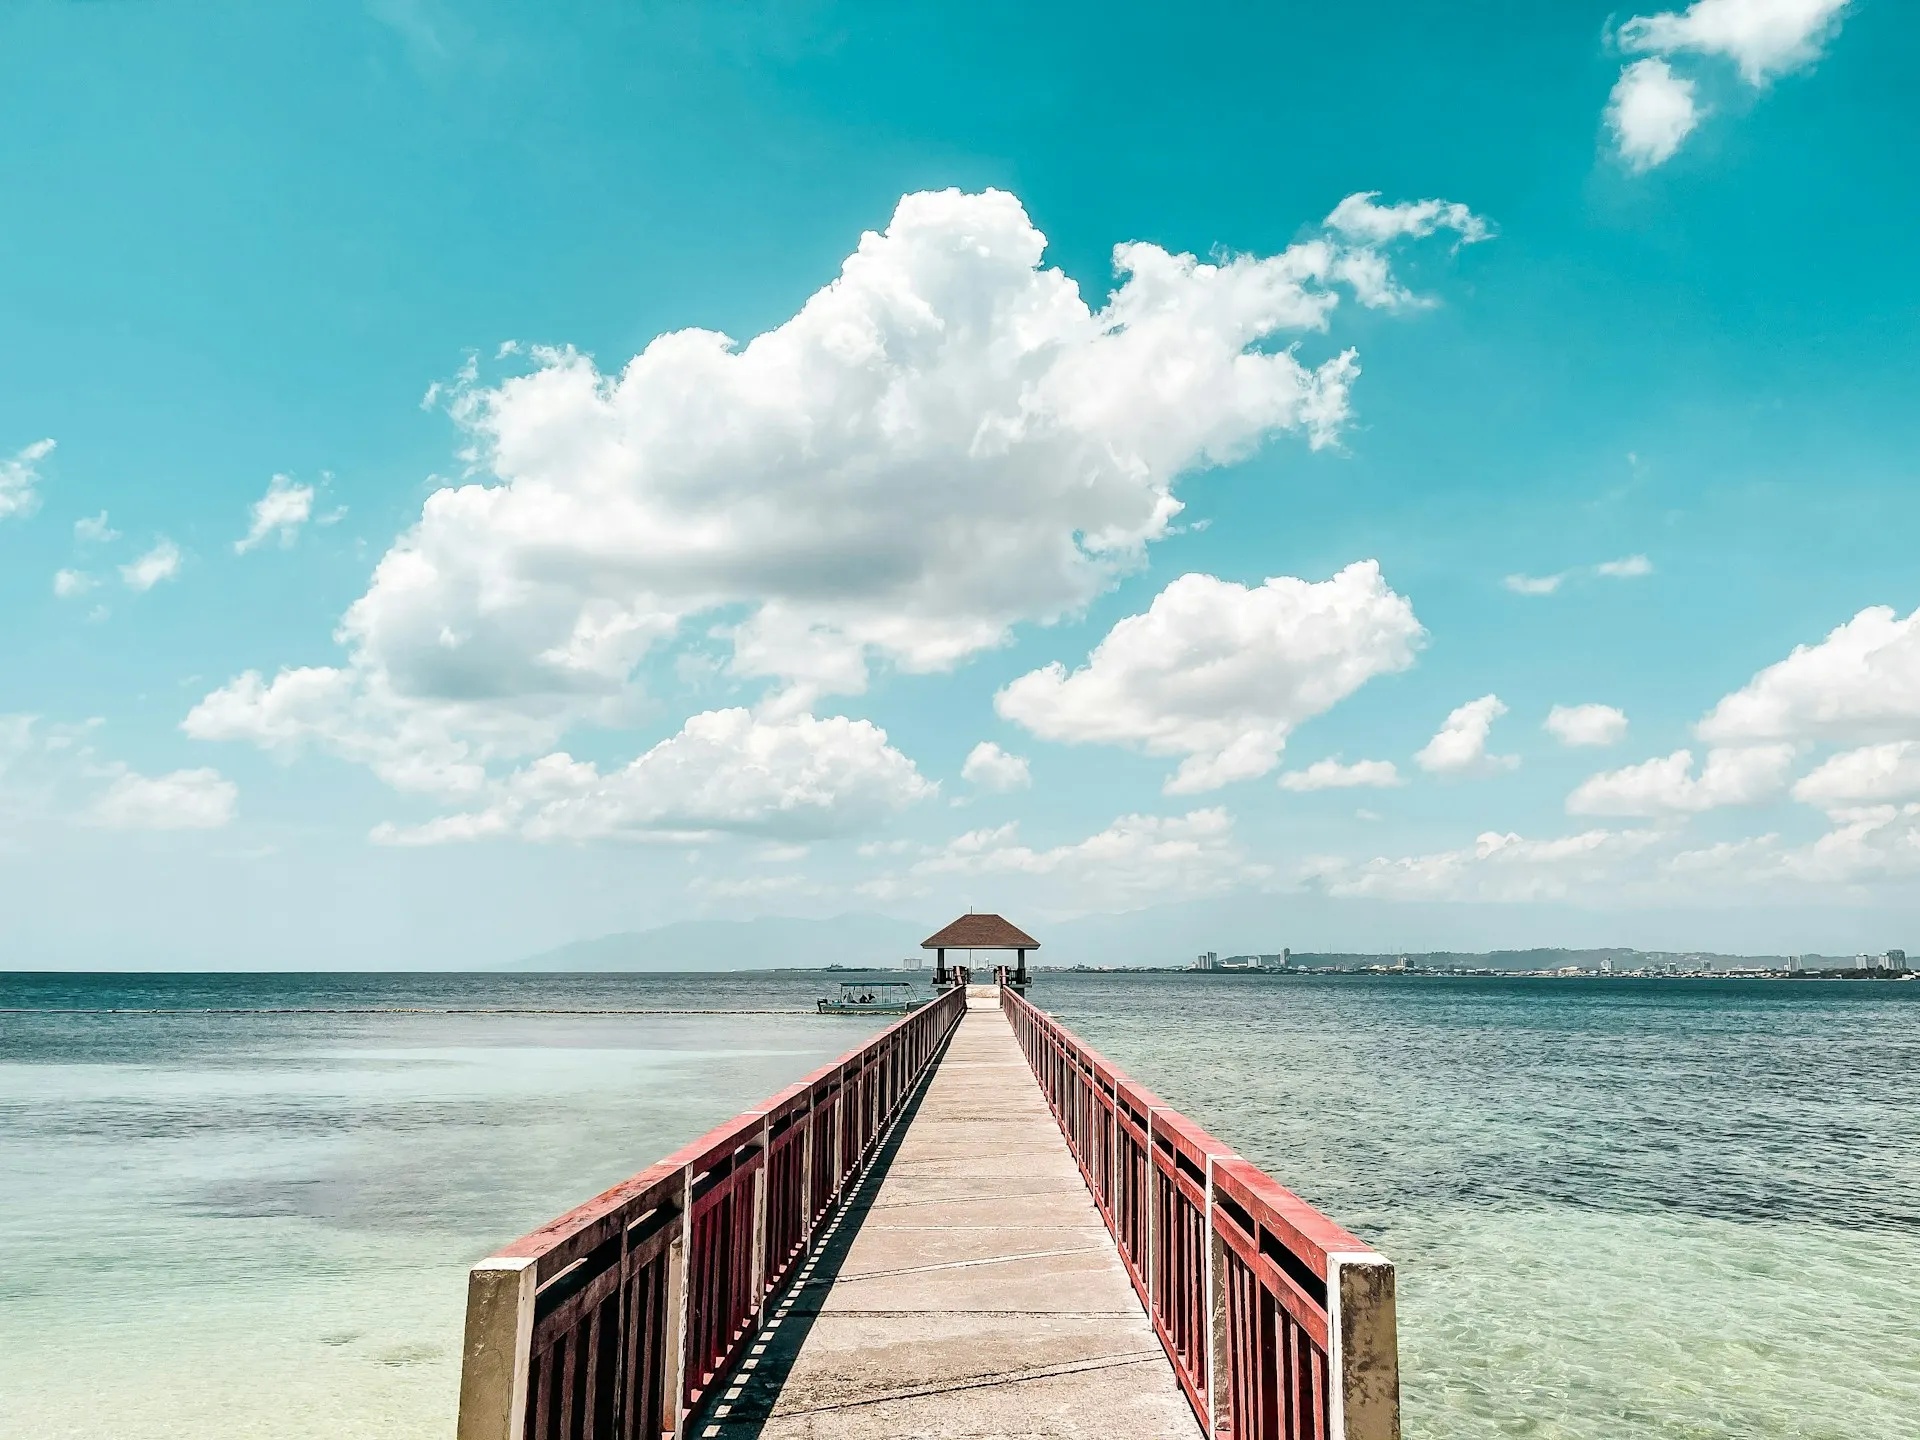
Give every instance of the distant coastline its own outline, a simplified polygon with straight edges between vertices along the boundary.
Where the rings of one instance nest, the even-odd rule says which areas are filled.
[[[1743,955],[1700,952],[1646,951],[1628,948],[1576,949],[1546,948],[1481,952],[1288,952],[1281,964],[1271,955],[1227,956],[1217,964],[1186,963],[1157,966],[1101,966],[1081,964],[1058,969],[1094,973],[1125,971],[1187,973],[1210,978],[1339,973],[1438,976],[1513,976],[1543,978],[1747,978],[1764,979],[1913,980],[1904,950],[1842,956],[1807,953],[1788,955]]]

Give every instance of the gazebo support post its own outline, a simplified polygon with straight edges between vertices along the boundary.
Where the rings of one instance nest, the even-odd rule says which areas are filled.
[[[1028,986],[1027,949],[1021,948],[1016,950],[1017,958],[1017,965],[1014,983],[1017,988],[1023,991]]]
[[[943,989],[948,983],[948,974],[946,962],[946,953],[944,948],[936,948],[936,967],[935,986]]]

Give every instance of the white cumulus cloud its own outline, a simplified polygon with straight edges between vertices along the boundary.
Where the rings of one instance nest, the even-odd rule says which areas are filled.
[[[1391,761],[1363,760],[1344,765],[1336,757],[1315,762],[1302,770],[1285,772],[1279,777],[1278,784],[1281,789],[1296,792],[1308,792],[1326,789],[1366,787],[1381,788],[1395,787],[1403,783],[1395,765]]]
[[[1405,900],[1532,902],[1574,899],[1616,880],[1634,860],[1663,839],[1657,831],[1596,829],[1570,836],[1538,841],[1510,832],[1489,831],[1479,835],[1470,847],[1403,857],[1380,857],[1357,864],[1335,859],[1318,861],[1309,867],[1307,878],[1333,896]]]
[[[1815,63],[1826,41],[1837,31],[1850,0],[1698,0],[1686,9],[1630,18],[1619,27],[1615,37],[1622,51],[1649,55],[1625,67],[1611,94],[1606,117],[1622,157],[1633,170],[1646,171],[1670,159],[1706,113],[1697,105],[1695,81],[1676,74],[1665,58],[1685,55],[1732,62],[1747,85],[1761,89],[1777,76]]]
[[[1733,60],[1747,84],[1760,87],[1774,77],[1813,63],[1819,58],[1823,44],[1837,29],[1850,0],[1698,0],[1684,11],[1632,17],[1619,27],[1618,40],[1624,50],[1668,54],[1691,52]]]
[[[998,712],[1050,741],[1131,745],[1151,754],[1186,757],[1165,787],[1168,794],[1193,793],[1269,773],[1294,728],[1346,698],[1372,677],[1409,667],[1424,633],[1408,601],[1387,587],[1375,561],[1357,562],[1323,583],[1278,576],[1255,588],[1201,574],[1187,574],[1168,584],[1145,613],[1121,619],[1095,648],[1084,666],[1070,673],[1058,662],[1012,681],[994,698]]]
[[[84,517],[74,522],[74,534],[76,542],[83,545],[103,544],[119,538],[119,532],[111,527],[107,510],[103,510],[96,516]]]
[[[99,582],[92,576],[76,569],[61,569],[55,573],[52,586],[54,594],[60,598],[77,598],[95,588]]]
[[[535,841],[669,838],[690,839],[730,833],[787,839],[812,839],[856,831],[936,791],[909,759],[888,743],[885,732],[867,721],[797,715],[771,722],[738,707],[694,715],[679,732],[610,774],[564,753],[551,754],[487,786],[488,805],[411,827],[381,825],[373,835],[382,844],[432,844],[512,835]]]
[[[975,746],[964,761],[961,774],[968,783],[983,790],[1000,793],[1029,788],[1032,783],[1028,759],[1007,752],[994,742],[983,741]]]
[[[175,543],[163,537],[151,548],[132,562],[120,567],[121,578],[127,587],[139,592],[151,590],[155,585],[174,578],[178,575],[183,559],[183,553]]]
[[[122,771],[95,801],[87,818],[95,825],[116,829],[164,830],[215,829],[232,822],[237,808],[238,787],[211,768],[182,769],[159,777],[146,777],[130,771]]]
[[[1325,227],[1371,246],[1383,245],[1404,237],[1423,238],[1442,228],[1454,231],[1463,245],[1489,239],[1493,231],[1488,222],[1458,202],[1430,199],[1386,205],[1377,204],[1380,191],[1350,194],[1326,217]]]
[[[532,369],[488,387],[469,374],[447,392],[481,480],[436,491],[342,620],[339,690],[307,737],[340,751],[397,753],[403,732],[484,757],[536,753],[577,721],[606,718],[630,701],[636,664],[693,616],[726,614],[734,672],[790,687],[784,712],[797,714],[822,693],[858,693],[875,658],[914,671],[942,670],[1005,640],[1015,624],[1073,613],[1138,564],[1182,509],[1174,485],[1186,472],[1243,458],[1274,434],[1331,444],[1345,422],[1358,363],[1350,350],[1307,363],[1288,340],[1323,330],[1382,250],[1332,231],[1272,254],[1205,262],[1140,242],[1115,248],[1118,283],[1104,304],[1090,305],[1070,277],[1041,263],[1046,241],[1011,194],[945,192],[904,196],[885,231],[865,234],[838,276],[788,321],[742,344],[705,329],[662,334],[616,371],[568,348],[532,350]],[[267,708],[280,728],[299,721],[278,690],[318,687],[306,669],[239,677],[211,704]]]
[[[1545,729],[1568,747],[1603,747],[1613,745],[1625,736],[1628,726],[1628,716],[1618,708],[1602,704],[1553,705],[1544,724]]]
[[[1797,646],[1785,659],[1759,672],[1745,687],[1723,698],[1697,727],[1702,739],[1727,744],[1774,740],[1803,741],[1818,739],[1852,744],[1920,736],[1920,609],[1901,620],[1890,607],[1869,607],[1833,630],[1819,644]]]
[[[1639,764],[1588,777],[1569,797],[1565,806],[1570,814],[1657,816],[1693,813],[1728,806],[1755,804],[1773,797],[1783,790],[1795,753],[1789,744],[1710,748],[1697,778],[1693,773],[1694,754],[1686,748]]]
[[[1459,775],[1493,772],[1515,768],[1519,763],[1517,755],[1489,755],[1486,749],[1492,725],[1508,708],[1496,695],[1490,694],[1459,706],[1451,712],[1436,733],[1414,758],[1422,769],[1438,775]]]
[[[1695,102],[1695,82],[1676,75],[1663,59],[1647,57],[1624,68],[1609,97],[1606,119],[1621,157],[1637,172],[1654,168],[1672,158],[1688,135],[1698,126],[1702,113]]]
[[[1793,785],[1793,798],[1829,811],[1848,807],[1878,804],[1920,796],[1920,741],[1894,741],[1852,749],[1833,755]]]
[[[40,502],[38,487],[40,476],[39,465],[56,447],[56,442],[49,438],[29,444],[10,458],[0,459],[0,520],[31,515],[37,510]]]
[[[277,535],[279,544],[284,548],[292,545],[300,528],[311,518],[315,493],[313,486],[295,483],[287,474],[271,475],[267,492],[250,507],[250,526],[247,535],[235,542],[233,547],[236,554],[244,554]]]
[[[1789,878],[1821,886],[1854,886],[1887,879],[1901,880],[1910,886],[1912,876],[1920,873],[1920,803],[1873,805],[1837,817],[1837,825],[1812,843],[1780,854],[1778,871]]]
[[[969,832],[925,854],[903,874],[883,876],[863,887],[867,893],[885,898],[926,893],[951,886],[957,880],[994,880],[1006,886],[1024,880],[1039,911],[1059,915],[1094,909],[1138,906],[1141,896],[1216,894],[1266,876],[1267,868],[1249,861],[1235,838],[1232,816],[1222,808],[1206,808],[1178,816],[1126,815],[1085,839],[1042,849],[1024,844],[1018,823]]]

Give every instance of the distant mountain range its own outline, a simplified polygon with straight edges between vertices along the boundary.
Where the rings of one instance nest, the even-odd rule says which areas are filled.
[[[506,965],[509,970],[547,972],[621,971],[646,972],[820,968],[830,964],[894,967],[905,957],[921,954],[918,943],[938,927],[872,913],[851,913],[824,920],[768,917],[742,921],[712,920],[679,922],[648,930],[614,934],[571,943]]]

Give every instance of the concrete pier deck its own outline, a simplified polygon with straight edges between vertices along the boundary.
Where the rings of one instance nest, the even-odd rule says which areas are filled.
[[[709,1416],[690,1432],[714,1440],[881,1440],[881,1436],[981,1440],[991,1437],[1059,1437],[1074,1440],[1195,1440],[1201,1433],[991,987],[980,987],[924,1093],[902,1118],[793,1286],[774,1306],[759,1344]]]

